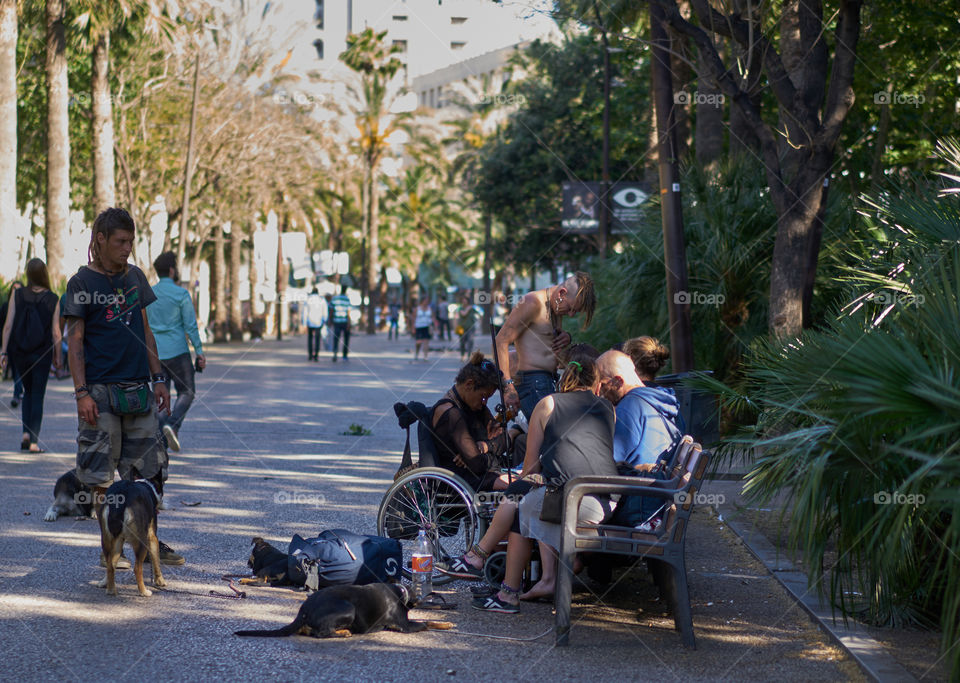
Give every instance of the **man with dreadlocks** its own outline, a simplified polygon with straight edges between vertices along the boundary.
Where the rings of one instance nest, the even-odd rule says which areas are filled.
[[[135,225],[129,214],[121,208],[109,208],[99,214],[94,222],[89,252],[89,265],[81,268],[68,282],[63,313],[69,324],[68,351],[79,420],[76,476],[95,491],[95,508],[99,514],[104,492],[113,483],[116,470],[124,480],[138,476],[149,480],[159,472],[165,481],[168,459],[159,430],[158,411],[170,413],[170,397],[157,353],[156,342],[148,321],[146,309],[156,298],[143,272],[127,262],[135,236]],[[184,564],[183,558],[161,542],[159,559],[166,564]]]
[[[526,294],[509,315],[496,337],[497,352],[500,359],[507,359],[510,343],[516,348],[517,371],[512,373],[509,368],[503,366],[505,387],[504,403],[515,412],[520,408],[528,421],[538,401],[555,391],[558,360],[565,360],[567,348],[571,340],[569,334],[562,329],[562,317],[584,313],[583,328],[587,328],[592,318],[596,301],[593,281],[587,273],[579,271],[557,285]]]

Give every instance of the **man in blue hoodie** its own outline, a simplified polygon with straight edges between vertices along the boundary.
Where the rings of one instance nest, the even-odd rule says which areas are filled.
[[[616,424],[614,440],[614,459],[621,467],[644,472],[652,472],[660,461],[669,457],[682,436],[678,425],[679,406],[675,396],[671,390],[645,385],[637,373],[633,362],[630,357],[620,351],[609,351],[599,356],[598,365],[603,395],[616,406]]]
[[[622,352],[611,350],[601,355],[597,361],[601,384],[601,394],[616,406],[616,423],[614,437],[614,458],[621,474],[660,478],[665,474],[658,465],[671,457],[683,434],[679,426],[679,405],[672,390],[645,385],[637,373],[633,360]],[[620,501],[614,519],[614,524],[642,525],[644,531],[653,532],[659,525],[659,509],[664,501],[660,499],[632,496]]]

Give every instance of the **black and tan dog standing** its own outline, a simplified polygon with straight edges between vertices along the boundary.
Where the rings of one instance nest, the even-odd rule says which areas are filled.
[[[383,630],[411,633],[431,629],[449,629],[454,626],[450,622],[409,620],[408,616],[410,593],[406,587],[395,584],[376,583],[362,586],[349,585],[325,587],[309,596],[300,607],[297,617],[291,624],[277,630],[248,630],[234,632],[237,636],[281,637],[299,634],[320,638],[333,637],[348,637],[353,634],[372,633]]]
[[[152,479],[122,480],[115,482],[106,490],[99,512],[102,551],[106,560],[106,575],[100,585],[111,595],[117,595],[115,580],[115,566],[126,541],[132,546],[135,556],[133,568],[140,596],[151,596],[151,591],[144,586],[143,567],[146,556],[150,557],[154,586],[159,587],[165,586],[159,563],[159,542],[157,536],[157,506],[162,496],[162,481],[159,473]]]

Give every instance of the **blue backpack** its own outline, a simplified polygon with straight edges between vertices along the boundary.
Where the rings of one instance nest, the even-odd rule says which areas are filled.
[[[398,540],[376,536],[361,535],[344,529],[322,531],[318,537],[305,539],[298,535],[293,537],[288,550],[288,579],[296,585],[304,585],[311,590],[334,585],[363,585],[378,582],[399,581],[402,564],[402,548]]]

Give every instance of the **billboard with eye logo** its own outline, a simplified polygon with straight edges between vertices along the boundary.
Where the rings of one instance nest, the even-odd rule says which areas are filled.
[[[599,229],[601,213],[602,182],[563,182],[563,204],[561,226],[566,232],[593,233]],[[617,182],[610,185],[608,204],[610,208],[610,233],[628,233],[640,230],[642,223],[643,205],[651,195],[639,182]]]
[[[644,189],[640,183],[632,182],[619,182],[612,185],[609,194],[609,204],[612,216],[610,226],[611,233],[632,233],[641,229],[645,202],[650,197],[650,193]]]

